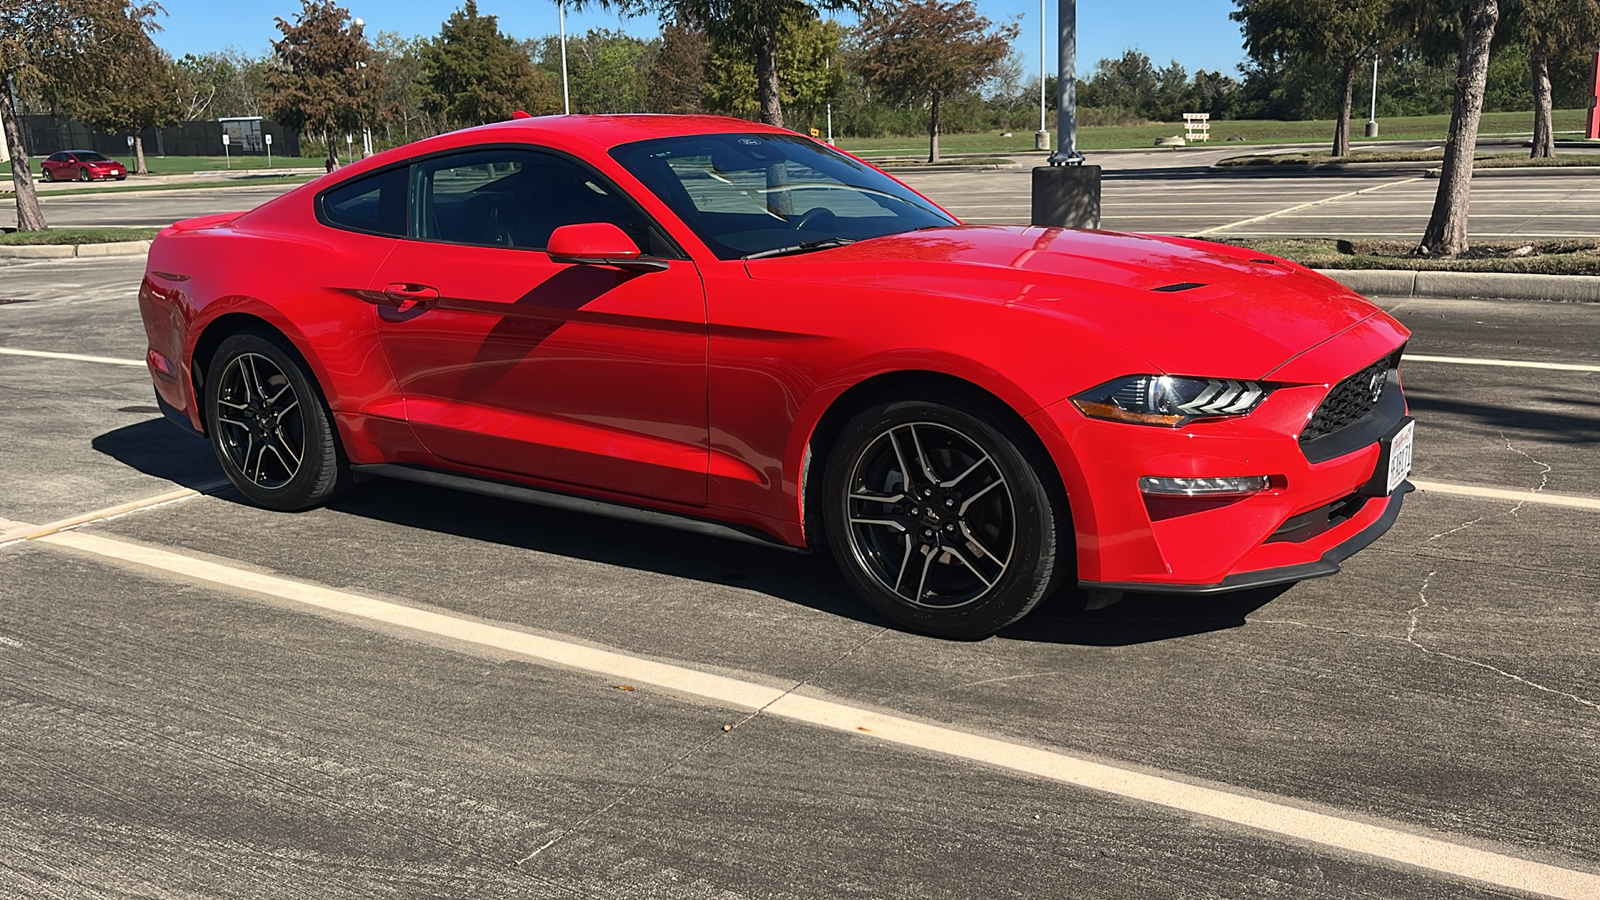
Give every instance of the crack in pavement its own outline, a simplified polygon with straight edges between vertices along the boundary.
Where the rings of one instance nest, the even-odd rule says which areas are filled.
[[[1520,511],[1529,501],[1523,498],[1508,510],[1496,513],[1486,513],[1455,527],[1433,535],[1421,543],[1425,545],[1452,534],[1459,532],[1490,519],[1506,516],[1518,516]],[[1519,454],[1542,468],[1539,484],[1528,490],[1529,495],[1542,492],[1547,487],[1553,467],[1515,446],[1502,430],[1498,433],[1507,450]]]
[[[1419,604],[1409,610],[1410,619],[1404,640],[1425,654],[1440,657],[1487,670],[1529,687],[1565,698],[1600,712],[1600,703],[1568,692],[1548,687],[1487,663],[1443,651],[1432,649],[1424,645],[1415,638],[1422,612],[1431,607],[1426,592],[1438,569],[1428,572],[1418,590]]]

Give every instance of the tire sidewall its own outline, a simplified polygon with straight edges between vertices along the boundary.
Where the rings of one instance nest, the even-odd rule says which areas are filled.
[[[857,414],[843,429],[830,452],[824,479],[824,523],[830,545],[847,580],[870,605],[896,623],[913,630],[945,638],[982,639],[1017,620],[1033,608],[1053,588],[1059,563],[1057,514],[1048,487],[1017,446],[1017,437],[998,426],[983,411],[944,397],[938,401],[898,400],[881,403]],[[1013,555],[998,583],[986,594],[967,606],[946,610],[918,607],[895,594],[868,571],[857,555],[845,500],[848,483],[862,453],[883,431],[898,425],[923,422],[948,426],[978,443],[993,458],[1009,489],[1016,521]]]
[[[346,481],[337,471],[330,473],[329,465],[342,469],[342,455],[322,394],[305,370],[304,364],[276,338],[254,331],[244,331],[226,337],[212,356],[205,381],[204,408],[208,436],[219,463],[232,484],[254,504],[279,511],[296,511],[318,505],[334,492],[328,484],[331,473],[335,486]],[[231,361],[243,353],[254,353],[269,358],[290,381],[304,412],[305,448],[303,462],[293,478],[281,488],[265,488],[256,484],[232,462],[225,449],[218,421],[218,395],[222,375]]]

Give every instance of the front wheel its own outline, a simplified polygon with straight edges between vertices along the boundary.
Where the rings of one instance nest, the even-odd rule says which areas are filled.
[[[210,363],[205,388],[205,409],[209,437],[222,468],[233,485],[253,503],[271,509],[293,512],[323,504],[349,481],[331,419],[319,392],[297,357],[280,340],[262,333],[242,332],[224,339]]]
[[[92,173],[86,168],[80,168],[79,173],[79,181],[84,182],[88,182],[92,181]]]
[[[1064,501],[1049,475],[1051,463],[1040,447],[999,412],[958,397],[889,401],[860,412],[846,425],[832,449],[825,475],[824,522],[829,542],[848,581],[870,605],[903,627],[940,637],[971,640],[986,637],[1023,617],[1052,591],[1072,565],[1071,553],[1060,546],[1060,535],[1070,533]]]

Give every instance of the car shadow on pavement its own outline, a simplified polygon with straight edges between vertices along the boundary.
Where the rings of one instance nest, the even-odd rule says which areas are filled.
[[[1600,442],[1600,417],[1591,413],[1562,413],[1448,400],[1417,391],[1407,391],[1407,398],[1411,411],[1426,423],[1426,414],[1435,413],[1460,417],[1477,422],[1496,430],[1508,429],[1538,432],[1551,443],[1572,444]],[[1571,406],[1593,406],[1586,401],[1567,397],[1541,397],[1534,400]]]
[[[359,486],[329,505],[336,512],[400,526],[504,546],[754,591],[830,614],[875,626],[894,627],[858,599],[827,553],[805,555],[733,541],[378,477]],[[1240,627],[1248,614],[1282,593],[1281,587],[1216,597],[1133,595],[1105,609],[1083,612],[1081,593],[1062,589],[1026,619],[1001,632],[1000,637],[1013,640],[1096,646],[1123,646]],[[207,442],[186,434],[163,419],[152,419],[99,435],[91,441],[93,448],[138,471],[191,488],[213,486],[223,477]],[[243,504],[242,496],[230,488],[216,492],[217,499]]]
[[[188,434],[163,418],[157,417],[105,433],[92,439],[92,448],[138,471],[193,489],[212,487],[225,478],[209,444],[204,439]]]

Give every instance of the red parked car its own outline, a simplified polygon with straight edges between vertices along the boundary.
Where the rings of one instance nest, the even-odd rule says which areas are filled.
[[[94,151],[70,150],[52,154],[41,162],[42,179],[47,182],[72,180],[87,181],[110,179],[125,180],[128,174],[126,167],[121,163]]]
[[[1207,593],[1327,576],[1393,524],[1407,490],[1413,428],[1396,370],[1409,332],[1358,295],[1300,266],[1248,250],[1176,238],[1034,227],[967,225],[872,166],[795,133],[716,117],[578,116],[512,121],[443,135],[362,160],[250,211],[187,220],[155,239],[140,295],[157,398],[173,420],[208,437],[227,476],[251,502],[286,511],[322,504],[362,472],[664,524],[802,550],[829,547],[860,595],[896,623],[940,636],[980,638],[1020,618],[1056,588]]]

